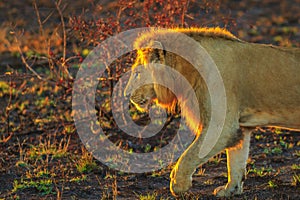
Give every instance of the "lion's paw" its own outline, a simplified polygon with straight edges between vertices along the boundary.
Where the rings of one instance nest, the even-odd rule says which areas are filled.
[[[215,189],[214,191],[214,195],[216,195],[218,197],[228,197],[239,194],[242,194],[243,190],[243,184],[232,186],[234,185],[228,184],[224,186],[221,186]]]
[[[192,186],[192,180],[190,176],[186,176],[188,177],[181,178],[177,177],[175,178],[171,178],[170,185],[170,190],[172,194],[172,195],[177,196],[179,194],[181,194],[189,190]]]

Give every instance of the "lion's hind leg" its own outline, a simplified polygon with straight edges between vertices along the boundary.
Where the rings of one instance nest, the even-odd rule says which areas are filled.
[[[243,135],[244,135],[242,140],[239,144],[232,148],[226,149],[227,157],[228,178],[228,182],[225,186],[221,186],[215,189],[214,194],[219,197],[226,197],[231,196],[237,194],[241,194],[243,191],[243,186],[242,179],[245,173],[246,166],[249,153],[250,139],[250,135],[252,131],[252,129],[243,129]]]

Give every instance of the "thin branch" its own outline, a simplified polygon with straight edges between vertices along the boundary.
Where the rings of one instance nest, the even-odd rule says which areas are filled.
[[[37,0],[34,0],[33,4],[37,18],[39,25],[40,31],[40,35],[44,35],[44,30],[40,15],[36,1]]]
[[[123,6],[120,4],[119,9],[117,13],[116,22],[117,20],[117,31],[118,33],[121,32],[121,24],[120,26],[121,20],[121,16],[123,11],[127,9],[127,8]]]
[[[66,51],[67,39],[67,35],[66,31],[65,24],[62,11],[60,8],[61,0],[60,0],[56,2],[55,1],[55,5],[60,17],[61,22],[62,26],[63,36],[63,51],[62,64],[61,62],[62,66],[62,67],[64,71],[68,77],[69,79],[73,79],[73,78],[70,74],[67,68],[66,61]]]
[[[54,14],[55,10],[54,10],[52,11],[51,11],[48,15],[42,22],[42,24],[45,24],[52,15]]]
[[[185,15],[187,11],[189,6],[189,2],[191,1],[188,0],[187,1],[182,10],[181,20],[181,24],[183,28],[185,24]]]
[[[63,52],[62,63],[61,61],[62,68],[64,72],[68,77],[69,79],[73,79],[73,78],[69,72],[67,68],[66,62],[67,50],[67,36],[66,27],[63,14],[61,9],[60,8],[61,0],[59,0],[55,2],[56,9],[60,17],[61,25],[62,25],[63,39]]]
[[[65,23],[63,18],[63,14],[59,6],[60,6],[61,2],[61,0],[57,1],[59,2],[55,2],[55,5],[58,12],[59,13],[62,26],[63,34],[63,61],[65,61],[66,57],[66,44],[67,36],[65,28]]]
[[[0,141],[4,143],[8,142],[11,138],[13,134],[14,133],[10,131],[10,113],[12,105],[11,106],[12,100],[12,80],[11,73],[9,72],[5,74],[9,75],[9,86],[10,84],[9,91],[9,97],[8,102],[6,107],[5,112],[7,123],[7,135],[8,135],[7,137],[3,136],[4,137],[0,139]]]
[[[29,65],[25,58],[22,50],[20,46],[20,43],[17,36],[15,35],[14,34],[15,42],[16,40],[18,50],[21,57],[22,62],[26,67],[27,68],[40,80],[43,80],[41,76]]]

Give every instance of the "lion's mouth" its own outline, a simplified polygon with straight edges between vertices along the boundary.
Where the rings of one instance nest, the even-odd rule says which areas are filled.
[[[132,100],[131,99],[131,103],[140,111],[143,112],[148,112],[151,107],[152,106],[158,103],[156,102],[155,98],[151,98],[153,99],[144,99],[138,102],[138,103]]]

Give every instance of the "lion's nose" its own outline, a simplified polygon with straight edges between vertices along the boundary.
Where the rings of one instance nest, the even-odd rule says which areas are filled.
[[[123,94],[125,98],[129,98],[131,94],[129,92],[127,87],[126,87]]]
[[[131,95],[125,92],[127,91],[124,91],[124,94],[123,94],[125,98],[129,98],[130,96]]]

